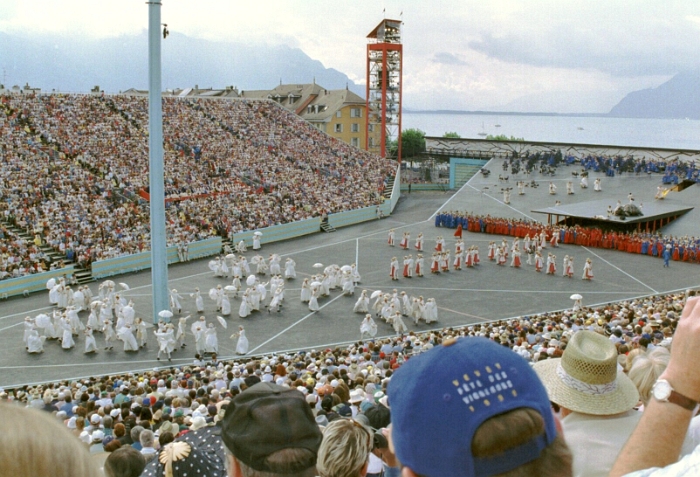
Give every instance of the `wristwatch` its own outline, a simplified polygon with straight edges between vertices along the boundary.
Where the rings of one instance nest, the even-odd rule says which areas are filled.
[[[668,402],[678,405],[688,410],[694,411],[698,404],[699,403],[675,391],[667,380],[663,379],[658,379],[652,388],[652,395],[657,401]]]

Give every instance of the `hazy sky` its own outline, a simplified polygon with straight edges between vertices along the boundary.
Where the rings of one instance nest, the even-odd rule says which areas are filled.
[[[314,59],[345,73],[357,83],[364,83],[366,36],[382,18],[403,18],[404,68],[404,104],[408,108],[577,112],[606,112],[629,91],[657,86],[680,71],[698,68],[700,57],[700,2],[693,0],[451,0],[277,0],[239,1],[231,0],[162,0],[162,20],[173,30],[193,37],[282,44],[299,47]],[[144,0],[0,0],[0,32],[40,35],[47,32],[88,37],[104,37],[138,33],[148,27],[148,8]]]

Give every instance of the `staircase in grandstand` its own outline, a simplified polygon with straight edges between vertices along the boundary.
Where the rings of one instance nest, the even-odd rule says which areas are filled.
[[[65,255],[55,250],[42,241],[42,244],[38,247],[48,259],[51,264],[57,263],[61,261],[66,265],[74,265],[74,274],[79,284],[87,283],[93,281],[93,278],[89,267],[79,267],[78,264],[73,261],[68,259]],[[15,225],[5,217],[1,220],[7,229],[18,236],[27,243],[34,243],[34,236],[29,231]]]
[[[327,233],[331,233],[336,231],[337,229],[334,228],[334,227],[327,223],[321,223],[321,227],[320,225],[321,230]]]
[[[395,178],[394,177],[390,177],[387,181],[386,187],[384,189],[383,194],[382,194],[385,199],[390,199],[393,189],[394,182]]]

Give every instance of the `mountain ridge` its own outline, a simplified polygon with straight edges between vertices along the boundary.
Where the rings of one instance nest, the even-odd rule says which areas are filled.
[[[97,85],[107,93],[116,93],[130,88],[148,89],[148,35],[145,29],[139,34],[87,41],[69,36],[47,35],[37,38],[0,32],[0,55],[7,79],[6,87],[28,84],[46,91],[87,92]],[[229,41],[214,41],[194,38],[175,32],[162,41],[162,84],[164,90],[198,86],[202,88],[236,86],[239,90],[272,89],[281,81],[286,84],[309,83],[313,81],[329,89],[341,89],[345,87],[364,97],[364,86],[355,84],[347,75],[332,68],[326,68],[321,62],[310,57],[300,49],[282,45],[251,45]]]
[[[680,72],[657,87],[630,92],[618,103],[611,109],[608,115],[614,117],[637,118],[680,119],[686,118],[691,119],[700,119],[700,72],[694,71]]]

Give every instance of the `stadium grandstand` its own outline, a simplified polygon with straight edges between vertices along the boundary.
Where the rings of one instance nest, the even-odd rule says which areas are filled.
[[[11,94],[0,98],[0,150],[4,160],[0,186],[3,199],[0,209],[2,216],[3,279],[16,277],[73,262],[84,268],[94,261],[148,250],[150,242],[148,202],[147,99],[137,95]],[[234,233],[380,204],[386,179],[395,174],[393,163],[332,138],[271,100],[254,100],[164,98],[163,113],[167,235],[168,245],[219,235],[226,239]],[[34,238],[32,243],[20,237],[21,232]]]

